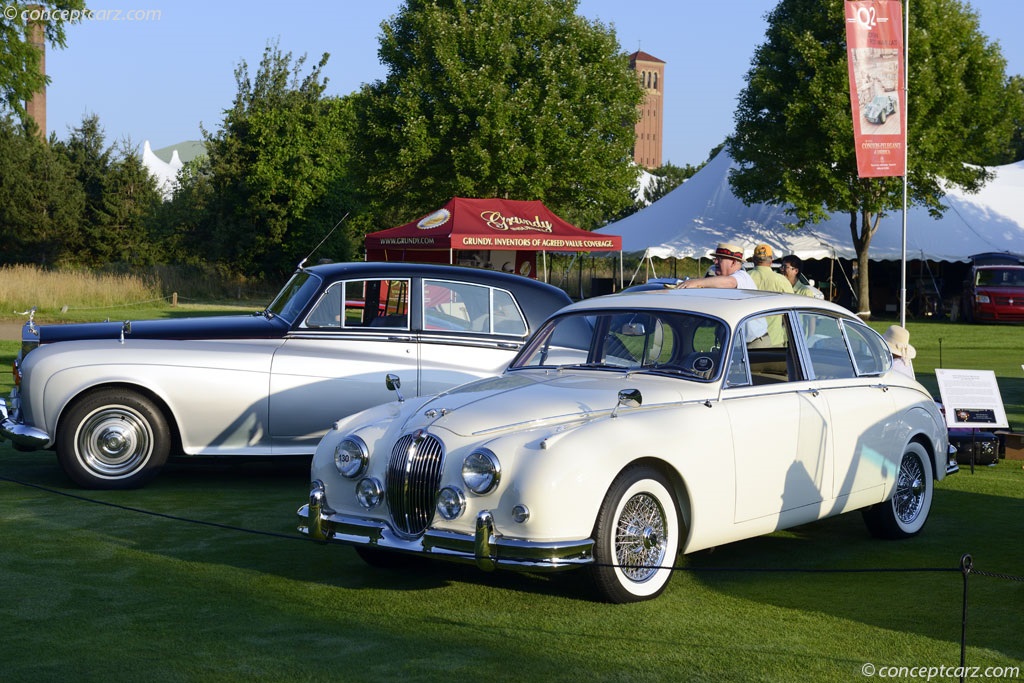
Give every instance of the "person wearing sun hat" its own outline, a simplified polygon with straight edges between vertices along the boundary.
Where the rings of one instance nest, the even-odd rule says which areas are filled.
[[[774,254],[772,247],[767,244],[759,244],[755,246],[751,260],[755,266],[750,272],[751,278],[759,290],[772,292],[793,294],[794,290],[788,279],[783,275],[773,270],[772,265]],[[768,332],[772,347],[785,345],[786,336],[781,315],[768,316]]]
[[[752,279],[760,290],[784,293],[794,293],[794,289],[787,278],[780,273],[774,271],[771,266],[774,259],[774,253],[772,247],[767,244],[758,244],[755,248],[751,259],[754,267],[750,274]]]
[[[722,288],[757,289],[756,285],[743,268],[743,247],[728,243],[720,243],[714,252],[708,255],[714,260],[718,275],[697,279],[686,280],[680,287],[684,288]]]
[[[891,325],[886,331],[883,336],[893,356],[893,369],[915,380],[916,378],[912,362],[916,355],[916,350],[909,342],[909,331],[898,325]]]
[[[695,279],[689,279],[682,283],[681,287],[686,289],[703,288],[747,289],[756,290],[757,286],[743,267],[744,255],[743,247],[729,243],[719,243],[715,251],[708,255],[714,260],[718,275]],[[766,319],[758,318],[747,323],[746,337],[749,346],[770,345]]]

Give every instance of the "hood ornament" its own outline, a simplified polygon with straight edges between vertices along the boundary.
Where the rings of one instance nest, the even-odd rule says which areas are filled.
[[[28,319],[26,324],[30,333],[34,335],[38,336],[38,330],[34,324],[34,315],[37,310],[36,305],[27,310],[22,312],[14,311],[17,315],[27,315]]]

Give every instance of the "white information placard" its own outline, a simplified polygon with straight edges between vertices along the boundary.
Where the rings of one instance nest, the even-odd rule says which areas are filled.
[[[973,428],[980,429],[1009,428],[1008,422],[996,379],[993,371],[958,369],[936,369],[935,373],[944,409],[947,428]]]

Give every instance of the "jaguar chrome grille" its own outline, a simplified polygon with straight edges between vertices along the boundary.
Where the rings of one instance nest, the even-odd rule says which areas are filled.
[[[432,520],[435,508],[436,496],[441,476],[444,452],[442,443],[432,435],[418,433],[403,436],[394,446],[386,475],[386,497],[394,527],[402,534],[417,536],[424,532]]]

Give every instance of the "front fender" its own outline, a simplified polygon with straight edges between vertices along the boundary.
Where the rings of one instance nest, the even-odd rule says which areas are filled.
[[[675,484],[677,502],[691,534],[722,519],[731,523],[734,497],[732,449],[722,447],[721,434],[728,434],[728,417],[722,406],[691,403],[619,411],[618,418],[604,417],[553,433],[533,435],[528,441],[514,435],[500,437],[487,445],[502,461],[507,484],[499,489],[497,504],[489,508],[484,499],[476,509],[490,509],[500,532],[546,540],[586,538],[592,534],[602,504],[613,481],[628,465],[643,460],[661,468]],[[526,525],[515,525],[510,517],[513,505],[524,504],[532,513]]]
[[[268,437],[267,428],[269,372],[273,346],[230,344],[245,350],[224,348],[229,344],[179,341],[173,342],[140,340],[124,344],[109,341],[67,342],[40,347],[27,356],[24,370],[22,410],[26,423],[41,427],[55,438],[61,417],[75,398],[95,388],[114,385],[129,386],[154,397],[167,408],[171,420],[177,424],[185,452],[194,452],[209,443],[230,449],[239,444],[255,444]]]

